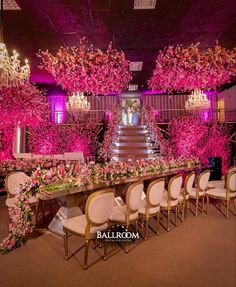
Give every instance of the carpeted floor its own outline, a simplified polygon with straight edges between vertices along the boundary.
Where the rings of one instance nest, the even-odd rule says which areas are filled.
[[[89,259],[90,267],[85,272],[82,267],[83,259],[83,249],[77,253],[68,261],[64,261],[64,252],[63,239],[42,228],[36,229],[31,237],[23,247],[5,255],[0,255],[0,286],[7,287],[27,287],[31,286],[35,287],[74,286],[83,287],[98,286],[118,286],[137,287],[142,286],[157,287],[196,287],[236,287],[236,217],[231,214],[229,221],[211,204],[209,216],[204,213],[195,218],[190,212],[183,224],[179,223],[178,227],[174,228],[168,233],[161,227],[159,236],[154,235],[150,229],[147,242],[140,239],[137,244],[131,244],[129,253],[125,254],[119,246],[114,244],[109,247],[109,257],[107,261],[101,260],[102,248],[90,248]],[[7,223],[8,219],[7,210],[4,205],[5,197],[0,196],[0,241],[7,235]],[[70,240],[70,251],[74,252],[84,241],[73,236]]]

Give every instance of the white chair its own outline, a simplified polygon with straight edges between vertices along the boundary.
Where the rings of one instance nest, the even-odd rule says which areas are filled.
[[[235,170],[236,170],[236,166],[231,166],[227,171],[225,175],[226,176],[222,176],[222,180],[218,180],[210,181],[209,182],[207,187],[210,188],[224,188],[226,187],[227,175],[231,172]]]
[[[149,218],[156,216],[157,216],[157,225],[156,234],[159,234],[160,211],[160,203],[162,199],[164,191],[165,180],[163,179],[159,179],[152,181],[148,186],[146,196],[141,202],[141,204],[139,208],[139,216],[143,222],[145,219],[145,229],[144,238],[146,241],[146,236]]]
[[[189,193],[189,199],[196,201],[195,212],[195,216],[199,215],[198,214],[199,204],[199,199],[202,199],[202,205],[201,212],[203,212],[204,208],[205,194],[208,184],[210,176],[210,171],[208,170],[204,170],[206,171],[201,172],[197,180],[197,187],[192,188],[192,189]]]
[[[186,217],[187,211],[187,205],[189,209],[189,193],[193,192],[192,191],[194,181],[195,177],[195,172],[193,171],[187,175],[185,179],[184,186],[185,187],[181,189],[181,192],[178,198],[178,202],[180,206],[181,204],[182,209],[181,214],[181,220],[183,223],[184,217]]]
[[[206,191],[207,203],[207,212],[208,214],[209,204],[209,198],[214,198],[219,200],[219,204],[221,200],[224,201],[226,201],[226,217],[228,220],[229,216],[229,204],[230,200],[234,199],[235,209],[236,212],[236,170],[235,170],[233,171],[232,171],[228,174],[227,175],[226,188],[216,188],[210,189]]]
[[[22,183],[23,185],[28,178],[29,180],[29,176],[22,172],[15,171],[8,174],[5,179],[5,186],[7,193],[7,198],[5,202],[6,206],[9,208],[16,204],[17,200],[15,196],[18,194],[18,189]],[[37,220],[38,208],[39,204],[39,200],[38,198],[34,196],[30,196],[29,198],[29,202],[32,207],[34,206],[35,208],[35,213],[34,226]]]
[[[71,218],[65,221],[63,225],[64,235],[65,259],[68,260],[68,235],[72,234],[84,237],[85,241],[84,268],[85,269],[87,268],[88,254],[90,240],[96,239],[96,231],[105,231],[108,227],[108,223],[110,214],[111,214],[114,202],[114,189],[107,189],[95,192],[88,197],[85,208],[85,214]],[[104,240],[104,260],[106,259],[106,255],[107,251],[106,247],[106,243]]]
[[[160,203],[161,210],[164,212],[165,211],[167,211],[167,229],[168,233],[170,229],[169,225],[170,221],[170,216],[171,210],[175,209],[175,225],[177,226],[178,206],[178,198],[179,196],[181,191],[181,187],[183,179],[182,180],[182,175],[178,174],[170,179],[168,186],[167,192],[164,193],[162,200]]]
[[[64,154],[64,159],[67,160],[77,160],[83,162],[84,162],[84,157],[82,152],[67,152],[65,153]]]
[[[118,224],[125,225],[126,229],[128,229],[131,224],[134,223],[135,225],[135,229],[137,229],[137,223],[139,212],[140,203],[143,190],[143,183],[144,182],[140,181],[130,185],[126,193],[126,204],[123,206],[114,206],[111,214],[110,217],[111,224]],[[128,253],[128,241],[126,241],[125,248],[125,252]]]

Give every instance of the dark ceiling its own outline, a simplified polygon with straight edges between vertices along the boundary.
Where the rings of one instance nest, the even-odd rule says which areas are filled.
[[[236,46],[236,6],[234,0],[157,0],[156,10],[133,10],[134,0],[35,0],[16,0],[22,10],[4,12],[4,36],[8,49],[17,49],[21,56],[29,58],[32,70],[32,79],[41,82],[49,82],[50,78],[37,71],[38,60],[35,54],[39,49],[48,49],[55,52],[61,45],[69,46],[77,44],[84,35],[96,47],[105,49],[111,40],[115,48],[124,50],[128,61],[144,61],[142,72],[134,72],[133,84],[139,84],[139,89],[146,88],[146,81],[151,76],[158,50],[170,44],[181,44],[186,45],[199,42],[202,49],[213,46],[217,39],[223,47],[230,48]]]

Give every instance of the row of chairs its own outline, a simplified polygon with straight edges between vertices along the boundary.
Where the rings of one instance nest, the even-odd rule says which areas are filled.
[[[177,227],[178,212],[180,209],[182,214],[181,221],[184,220],[190,200],[195,201],[195,215],[198,216],[199,200],[202,200],[201,212],[204,210],[204,202],[206,197],[209,205],[209,199],[212,195],[212,190],[208,188],[210,173],[208,169],[198,175],[196,187],[193,187],[195,176],[194,172],[189,173],[185,180],[183,189],[181,188],[183,180],[182,175],[178,174],[170,179],[167,190],[165,190],[165,178],[154,180],[148,185],[145,198],[141,200],[144,187],[143,182],[137,182],[130,185],[127,190],[126,195],[126,200],[125,205],[114,205],[114,189],[108,189],[96,192],[89,196],[86,205],[84,215],[71,218],[65,221],[63,226],[64,232],[65,260],[69,259],[68,250],[68,237],[73,234],[84,237],[85,241],[84,270],[87,267],[89,244],[91,240],[96,239],[96,231],[105,231],[110,226],[120,224],[124,225],[127,231],[132,224],[136,232],[139,221],[143,228],[145,222],[144,239],[146,240],[147,231],[149,219],[156,216],[156,234],[159,234],[160,216],[161,213],[167,212],[167,231],[170,231],[170,221],[171,211],[174,210],[175,214],[175,224]],[[221,199],[227,200],[227,207],[230,199],[236,198],[236,171],[227,173],[226,189],[222,191],[222,195]],[[106,261],[107,253],[106,241],[104,241],[104,253],[103,257]],[[128,251],[128,241],[127,241],[124,249],[127,254]]]
[[[87,263],[89,244],[90,240],[95,239],[97,231],[102,231],[107,229],[110,225],[117,224],[123,225],[128,229],[132,224],[136,229],[139,222],[141,227],[145,227],[143,236],[145,241],[150,218],[156,218],[156,234],[159,234],[160,218],[161,212],[163,220],[165,212],[167,216],[166,229],[170,231],[170,223],[171,211],[175,212],[175,223],[176,227],[180,210],[181,212],[181,221],[183,222],[189,208],[189,203],[191,199],[195,204],[195,211],[194,213],[197,217],[199,209],[203,212],[204,208],[205,197],[207,200],[207,210],[208,212],[209,200],[210,197],[226,201],[226,217],[229,218],[229,201],[234,198],[236,204],[236,169],[235,167],[228,170],[224,179],[224,186],[219,187],[220,182],[209,182],[210,173],[209,169],[204,171],[197,177],[196,183],[196,187],[193,187],[195,179],[195,173],[191,172],[186,177],[182,188],[183,179],[181,174],[174,176],[169,180],[167,189],[165,189],[165,179],[163,178],[154,180],[148,185],[145,196],[142,200],[144,188],[143,182],[137,182],[130,185],[127,190],[126,195],[126,200],[124,205],[117,205],[115,199],[113,189],[108,189],[96,192],[90,195],[86,203],[84,215],[79,216],[68,219],[64,223],[65,258],[68,259],[68,235],[75,234],[85,238],[85,247],[84,268],[87,269]],[[6,189],[8,192],[8,197],[5,204],[10,208],[15,202],[16,188],[29,177],[21,172],[13,172],[6,176]],[[30,201],[31,205],[35,207],[35,219],[37,216],[39,202],[39,198],[31,196]],[[104,242],[104,259],[106,259],[106,245]],[[128,253],[128,241],[124,249]],[[200,200],[202,203],[200,207]]]

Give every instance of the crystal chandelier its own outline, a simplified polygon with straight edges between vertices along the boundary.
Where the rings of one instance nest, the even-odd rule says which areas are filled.
[[[69,95],[69,100],[66,104],[66,107],[68,111],[74,112],[85,111],[85,112],[90,110],[91,106],[89,101],[88,101],[86,96],[83,95],[85,94],[78,92],[74,92],[70,97]]]
[[[12,56],[9,56],[6,46],[3,40],[3,0],[1,0],[1,17],[0,38],[0,87],[13,87],[11,86],[17,87],[17,86],[26,82],[29,81],[30,71],[30,67],[27,60],[25,60],[25,65],[21,66],[20,61],[18,58],[19,54],[15,51],[14,50]]]
[[[207,95],[202,92],[204,91],[199,90],[195,90],[189,97],[187,101],[185,103],[185,108],[188,110],[200,110],[209,109],[210,107],[210,102],[207,97]]]

